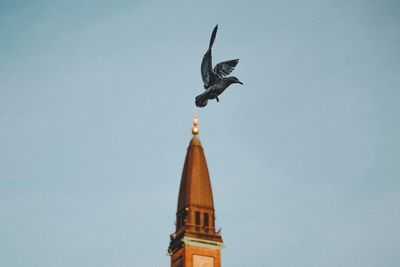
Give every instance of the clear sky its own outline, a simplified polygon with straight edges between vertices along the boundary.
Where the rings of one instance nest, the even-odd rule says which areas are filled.
[[[220,102],[211,101],[207,107],[199,110],[200,137],[206,154],[212,181],[217,218],[226,246],[222,253],[223,266],[292,266],[311,267],[329,266],[400,267],[400,107],[400,6],[398,1],[206,1],[0,1],[0,266],[14,267],[169,266],[167,251],[169,234],[173,232],[180,177],[187,146],[190,140],[195,95],[202,93],[200,63],[215,23],[220,25],[213,52],[215,62],[236,58],[241,60],[234,73],[244,84],[231,86],[220,98]]]

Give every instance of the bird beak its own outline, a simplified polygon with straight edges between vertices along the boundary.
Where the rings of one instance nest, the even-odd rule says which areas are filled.
[[[237,83],[241,84],[242,86],[243,84],[243,83],[239,81]]]

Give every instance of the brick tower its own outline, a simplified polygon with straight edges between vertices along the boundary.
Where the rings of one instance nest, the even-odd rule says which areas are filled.
[[[223,246],[223,242],[220,233],[215,230],[215,217],[212,190],[206,161],[202,146],[197,135],[199,131],[197,125],[197,118],[194,118],[192,131],[193,135],[188,148],[182,174],[179,193],[176,217],[176,232],[170,236],[170,243],[168,251],[171,257],[171,267],[221,267],[220,250]]]

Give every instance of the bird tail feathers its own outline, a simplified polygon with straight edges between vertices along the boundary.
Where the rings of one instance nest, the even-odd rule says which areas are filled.
[[[208,100],[205,93],[201,93],[203,94],[198,95],[195,100],[195,105],[198,107],[205,107],[207,105],[208,101]]]

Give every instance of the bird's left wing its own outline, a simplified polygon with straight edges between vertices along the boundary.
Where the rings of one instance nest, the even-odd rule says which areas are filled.
[[[214,73],[216,73],[219,77],[223,77],[229,75],[235,68],[239,61],[239,59],[233,59],[235,60],[230,60],[218,63],[214,68]]]

